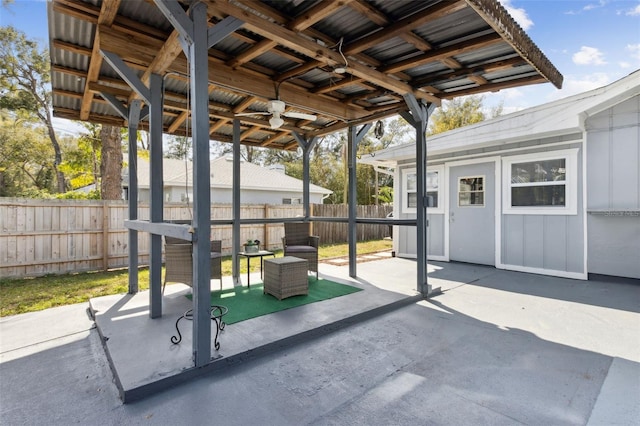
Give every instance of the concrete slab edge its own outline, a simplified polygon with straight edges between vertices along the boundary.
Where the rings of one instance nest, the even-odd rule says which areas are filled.
[[[231,356],[214,359],[208,364],[202,367],[186,369],[175,375],[161,379],[152,383],[129,389],[123,389],[103,338],[101,339],[122,400],[126,404],[140,400],[174,387],[196,378],[222,371],[267,355],[271,355],[277,352],[318,338],[348,327],[377,317],[423,300],[424,296],[419,294],[414,296],[409,296],[379,307],[317,327],[313,329],[266,344]]]
[[[90,300],[88,311],[96,326],[94,327],[97,331],[99,335],[100,341],[108,361],[109,367],[112,373],[114,382],[118,390],[120,398],[124,401],[125,391],[121,382],[119,379],[116,368],[106,342],[109,339],[103,335],[101,329],[97,326],[96,319],[96,314]]]

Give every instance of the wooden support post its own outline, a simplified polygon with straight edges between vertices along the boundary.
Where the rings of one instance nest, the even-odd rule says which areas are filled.
[[[102,202],[102,210],[103,216],[102,220],[103,236],[103,248],[102,246],[103,254],[103,270],[107,272],[109,265],[109,212],[109,208],[108,201],[104,200]]]

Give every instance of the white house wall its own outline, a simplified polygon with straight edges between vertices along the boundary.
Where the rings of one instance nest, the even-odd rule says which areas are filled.
[[[587,130],[587,160],[588,174],[587,179],[588,243],[588,272],[593,273],[635,278],[640,278],[640,96],[636,96],[589,118],[584,122]]]
[[[497,155],[504,161],[515,155],[562,152],[566,150],[577,151],[577,162],[576,213],[567,214],[503,214],[502,207],[497,207],[496,216],[496,230],[498,237],[499,262],[495,266],[499,268],[582,279],[586,278],[584,251],[584,224],[582,145],[574,133],[572,142],[563,141],[566,138],[556,137],[543,141],[536,139],[528,142],[518,142],[517,146],[510,145],[501,153],[491,150],[492,159]],[[427,254],[429,260],[449,260],[445,222],[446,218],[445,214],[428,214],[429,224],[427,235]],[[394,231],[394,247],[398,256],[415,258],[416,248],[415,227],[397,227]],[[404,170],[415,168],[414,163],[402,163],[397,166],[394,190],[399,203],[406,202],[402,198],[404,192],[402,174]],[[449,185],[441,178],[439,200],[442,206],[447,206],[450,197],[456,195],[448,193]],[[400,208],[396,208],[399,217],[404,219],[416,216],[412,214],[403,214]],[[499,185],[501,198],[508,189],[502,180]],[[454,164],[459,163],[459,155],[443,163]],[[476,155],[471,156],[479,162],[490,156]],[[437,164],[429,164],[427,170],[433,169]]]
[[[444,213],[429,213],[430,209],[427,209],[428,228],[427,229],[427,251],[428,259],[433,260],[445,260],[445,250],[444,217]],[[394,249],[398,257],[416,258],[417,247],[416,226],[396,226],[393,233]],[[403,182],[401,177],[404,170],[416,168],[414,163],[406,163],[397,167],[394,179],[395,184],[394,189],[395,194],[404,194]],[[403,213],[401,208],[396,205],[393,216],[402,219],[415,219],[415,214],[407,213]],[[442,197],[439,202],[444,204],[445,200]]]
[[[507,269],[564,276],[574,278],[586,278],[584,267],[584,218],[583,191],[582,142],[568,145],[551,148],[522,151],[517,154],[552,153],[568,149],[578,149],[577,161],[576,214],[502,214],[501,252],[502,266]],[[503,155],[502,160],[507,161],[510,155]],[[502,193],[508,190],[503,184]]]

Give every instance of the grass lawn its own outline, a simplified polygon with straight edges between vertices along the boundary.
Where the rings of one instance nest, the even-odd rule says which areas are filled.
[[[42,310],[52,307],[85,302],[91,298],[113,294],[126,293],[128,289],[128,270],[118,270],[114,271],[67,274],[63,275],[50,275],[41,277],[21,279],[0,279],[0,317]],[[378,240],[366,242],[358,242],[357,247],[358,254],[370,253],[390,249],[393,243],[389,240]],[[348,245],[344,244],[322,245],[319,250],[319,259],[326,259],[348,255]],[[148,269],[142,267],[139,271],[139,289],[144,290],[148,288]],[[231,257],[224,257],[222,263],[222,276],[230,276],[232,268]],[[250,263],[252,272],[259,270],[259,262],[255,261]],[[240,273],[246,273],[246,261],[240,260]],[[276,256],[282,256],[282,251],[276,251]]]

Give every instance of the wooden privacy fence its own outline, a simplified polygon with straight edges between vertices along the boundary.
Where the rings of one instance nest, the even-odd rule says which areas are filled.
[[[313,222],[313,234],[319,236],[321,244],[334,243],[344,243],[348,241],[348,223],[324,222]],[[357,224],[357,241],[379,240],[390,236],[389,226],[385,225]],[[335,217],[348,218],[348,205],[315,204],[311,206],[311,217]],[[361,205],[357,207],[356,216],[360,218],[385,218],[388,214],[392,212],[392,206]]]
[[[128,217],[128,207],[125,201],[63,200],[45,200],[0,198],[0,278],[36,276],[50,274],[103,270],[128,266],[128,229],[124,227],[124,222]],[[268,249],[281,249],[281,241],[284,231],[282,223],[241,225],[241,244],[248,239],[259,239],[262,246]],[[303,216],[302,205],[243,205],[241,212],[241,219],[288,218]],[[313,222],[314,234],[320,235],[322,243],[339,243],[347,241],[347,225],[341,223]],[[232,225],[213,225],[211,231],[212,238],[221,240],[224,254],[231,254],[232,240]],[[380,239],[388,235],[388,227],[383,225],[358,225],[358,240]],[[164,220],[191,220],[191,210],[183,204],[166,204],[164,208]],[[346,217],[347,206],[312,205],[312,216]],[[149,233],[138,232],[139,265],[147,265],[149,260]],[[391,207],[359,206],[358,217],[385,217]],[[232,219],[232,206],[224,204],[211,205],[211,219]],[[141,203],[138,208],[138,218],[145,221],[149,219],[149,206]]]

